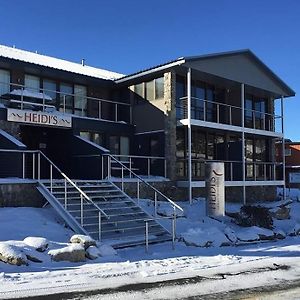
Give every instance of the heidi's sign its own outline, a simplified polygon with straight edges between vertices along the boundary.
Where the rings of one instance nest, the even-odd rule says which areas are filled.
[[[8,109],[7,112],[7,120],[10,121],[25,123],[30,124],[38,124],[47,126],[68,127],[68,128],[72,127],[72,118],[69,116],[51,113],[30,111],[14,109]]]
[[[206,177],[206,194],[207,198],[206,203],[206,211],[208,216],[224,216],[225,212],[225,198],[224,175],[224,163],[216,162],[206,163],[205,171]]]

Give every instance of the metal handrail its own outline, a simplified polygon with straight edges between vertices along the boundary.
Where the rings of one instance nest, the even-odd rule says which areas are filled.
[[[228,104],[215,101],[208,100],[200,98],[195,97],[191,97],[191,99],[193,99],[200,100],[204,102],[209,103],[216,105],[221,105],[227,107],[229,107],[237,109],[242,110],[242,107],[231,105]],[[278,118],[284,118],[280,115],[272,114],[271,113],[256,111],[258,110],[248,109],[244,108],[244,111],[249,111],[265,115],[267,115]],[[178,98],[181,100],[186,100],[189,98],[186,96]],[[181,107],[180,105],[179,107]]]
[[[0,80],[0,85],[5,85],[9,86],[18,87],[21,89],[27,89],[33,91],[33,90],[38,92],[41,93],[47,92],[54,93],[58,94],[62,96],[83,97],[89,100],[92,100],[101,101],[114,104],[118,104],[128,106],[132,105],[129,103],[124,103],[122,102],[105,99],[92,97],[79,94],[75,94],[62,92],[61,91],[53,90],[42,88],[40,88],[37,90],[33,88],[27,87],[24,85],[16,83],[9,83],[1,82]],[[0,96],[1,98],[1,94]]]
[[[96,204],[91,200],[89,196],[76,185],[67,175],[60,170],[60,168],[55,165],[42,151],[38,150],[37,152],[41,154],[58,172],[76,189],[89,203],[93,205],[108,219],[109,219],[109,216]]]
[[[62,172],[60,168],[53,163],[42,151],[38,150],[18,150],[4,149],[0,149],[0,152],[17,153],[24,153],[22,154],[28,153],[32,153],[32,154],[36,153],[43,156],[46,161],[59,172],[59,174],[75,188],[85,199],[87,201],[95,207],[96,207],[98,211],[102,213],[108,220],[109,218],[109,216],[96,204],[91,200],[89,196],[76,185],[66,174]],[[53,180],[51,176],[50,180],[50,184],[52,187],[52,180]],[[40,181],[40,177],[36,180]]]
[[[141,177],[131,170],[125,165],[114,157],[113,155],[109,154],[102,154],[105,156],[111,157],[109,158],[112,159],[122,166],[122,170],[123,168],[130,172],[130,174],[137,178],[138,179],[149,187],[165,199],[175,207],[180,210],[183,211],[184,211],[183,209],[169,198],[154,187],[151,185]]]

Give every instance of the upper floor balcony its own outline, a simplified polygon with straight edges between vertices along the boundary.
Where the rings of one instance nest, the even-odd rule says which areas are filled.
[[[92,118],[104,121],[115,122],[119,122],[131,124],[132,122],[132,117],[131,106],[129,103],[91,97],[87,96],[87,92],[86,89],[70,91],[60,91],[40,88],[36,89],[13,83],[6,83],[0,82],[0,105],[6,108],[10,108],[33,111],[40,111],[48,113],[55,113],[70,114],[79,117]]]
[[[191,120],[196,120],[218,124],[222,124],[227,125],[226,129],[229,129],[228,124],[234,131],[234,126],[277,133],[282,134],[282,128],[283,116],[268,112],[266,102],[262,105],[255,105],[255,109],[248,105],[247,106],[248,100],[246,99],[244,108],[234,105],[227,104],[216,101],[218,100],[213,101],[195,97],[191,97]],[[176,114],[177,120],[183,120],[188,118],[188,97],[182,97],[177,99],[176,108]],[[197,122],[191,122],[193,123],[197,124]]]

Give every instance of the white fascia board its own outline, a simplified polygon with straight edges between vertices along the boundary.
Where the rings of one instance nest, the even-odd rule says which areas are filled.
[[[175,66],[181,65],[185,63],[185,59],[181,59],[181,60],[176,61],[159,67],[150,69],[145,71],[140,72],[134,75],[123,78],[117,79],[114,81],[117,83],[122,83],[136,78],[148,75],[152,73],[161,71]]]
[[[199,120],[192,119],[191,121],[191,125],[194,126],[209,128],[225,130],[226,131],[231,131],[238,132],[242,133],[243,132],[251,134],[260,135],[278,138],[283,138],[283,134],[281,133],[274,132],[270,131],[256,129],[244,127],[245,128],[238,126],[225,124],[210,122]],[[182,119],[177,122],[177,125],[182,125],[187,126],[188,124],[188,119]]]

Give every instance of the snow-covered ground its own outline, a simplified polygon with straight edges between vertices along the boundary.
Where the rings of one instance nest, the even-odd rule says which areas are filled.
[[[243,289],[266,285],[273,285],[299,279],[300,271],[300,236],[291,236],[300,225],[300,205],[298,201],[298,191],[292,191],[291,218],[286,220],[275,220],[273,230],[256,227],[247,228],[236,226],[228,216],[221,220],[216,220],[205,217],[205,204],[203,199],[195,200],[192,206],[183,202],[179,204],[185,208],[185,216],[177,219],[177,232],[181,239],[177,243],[174,251],[170,242],[149,246],[149,253],[145,253],[145,248],[141,246],[133,248],[118,250],[117,255],[105,256],[79,263],[63,262],[52,261],[46,252],[39,255],[43,263],[30,262],[27,266],[13,266],[0,262],[0,298],[14,298],[28,296],[67,292],[99,290],[107,289],[105,295],[101,295],[101,299],[110,299],[114,293],[115,298],[130,299],[155,298],[155,299],[178,298]],[[49,242],[48,250],[58,249],[66,246],[74,232],[64,226],[51,208],[38,209],[34,208],[0,208],[0,241],[22,241],[27,237],[45,237]],[[146,290],[136,290],[125,292],[117,287],[138,284],[148,284],[150,288]],[[287,237],[283,239],[267,240],[261,240],[262,236],[269,238],[280,231]],[[226,207],[227,211],[238,211],[240,204],[231,204]],[[284,202],[273,202],[265,205],[276,207]],[[148,201],[144,201],[142,205],[149,209]],[[159,284],[150,285],[155,282],[164,282],[163,287]],[[160,210],[168,213],[162,203]]]

